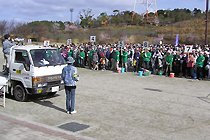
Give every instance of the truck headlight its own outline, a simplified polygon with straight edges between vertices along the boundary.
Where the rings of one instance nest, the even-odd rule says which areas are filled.
[[[47,85],[47,83],[39,83],[37,86],[39,88],[48,86]]]

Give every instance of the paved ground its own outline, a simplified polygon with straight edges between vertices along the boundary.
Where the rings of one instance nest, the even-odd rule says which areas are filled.
[[[115,140],[203,140],[210,140],[210,97],[207,97],[210,93],[209,81],[197,81],[181,78],[172,78],[161,76],[153,76],[140,77],[131,72],[120,74],[109,71],[92,71],[88,69],[78,69],[80,80],[78,83],[76,91],[76,105],[77,114],[69,115],[65,113],[65,92],[61,91],[53,97],[30,97],[29,102],[18,102],[10,97],[6,97],[6,108],[0,107],[0,139],[4,139],[8,140],[15,139],[19,140],[26,139],[42,139],[46,140],[61,139],[82,139]],[[74,132],[61,129],[61,126],[69,123],[73,123],[90,126],[86,129]],[[74,127],[79,127],[75,125]]]

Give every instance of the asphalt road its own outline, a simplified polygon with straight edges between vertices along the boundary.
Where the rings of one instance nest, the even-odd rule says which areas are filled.
[[[9,140],[14,139],[18,140],[27,139],[42,139],[46,140],[59,139],[82,139],[115,140],[203,140],[210,140],[210,97],[208,96],[210,93],[209,81],[198,81],[182,78],[172,78],[154,75],[141,77],[134,73],[130,72],[121,74],[110,71],[94,71],[87,69],[78,68],[78,72],[80,76],[80,80],[77,84],[75,109],[77,110],[77,114],[71,115],[65,113],[65,94],[64,90],[57,93],[54,97],[44,96],[31,96],[27,102],[18,102],[8,95],[6,101],[6,108],[0,107],[0,139]],[[1,54],[0,62],[4,61]]]

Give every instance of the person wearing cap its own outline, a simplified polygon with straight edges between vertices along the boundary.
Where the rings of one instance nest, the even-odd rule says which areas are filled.
[[[107,68],[111,68],[111,55],[112,51],[110,47],[106,49],[108,50],[105,52],[106,62],[106,64]]]
[[[61,76],[64,82],[66,97],[66,106],[67,114],[75,114],[76,112],[75,108],[74,110],[75,104],[75,95],[76,87],[76,83],[79,79],[79,76],[77,75],[77,71],[76,67],[73,66],[73,64],[75,61],[72,57],[68,57],[66,63],[69,64],[62,69],[62,74]]]
[[[62,55],[65,60],[67,60],[68,56],[68,47],[66,46],[64,46],[64,50],[62,51]]]
[[[88,59],[89,57],[88,62],[90,70],[92,68],[93,68],[92,58],[95,51],[93,45],[88,52]]]
[[[205,59],[204,55],[203,57],[203,52],[200,51],[199,56],[197,59],[196,63],[197,67],[197,79],[202,79],[203,77],[203,67]]]
[[[114,70],[118,69],[119,67],[120,56],[120,52],[115,48],[114,49],[114,64],[115,62],[114,66]]]
[[[80,51],[79,55],[79,59],[80,67],[84,68],[84,64],[85,60],[84,62],[85,58],[85,53],[83,48],[81,48]]]
[[[5,34],[7,35],[4,35],[4,39],[5,39],[3,42],[3,50],[2,50],[4,54],[4,58],[3,71],[5,72],[9,72],[7,71],[9,67],[9,63],[10,59],[9,60],[10,56],[10,48],[15,45],[14,40],[15,39],[11,39],[9,34]]]
[[[138,72],[139,70],[139,65],[140,57],[140,53],[138,48],[135,49],[133,64],[134,70],[133,72]]]
[[[172,65],[174,56],[172,55],[170,51],[169,50],[166,54],[166,61],[165,59],[166,63],[166,70],[165,75],[168,76],[169,76],[172,71]]]
[[[123,54],[122,57],[122,67],[125,68],[126,73],[128,69],[128,55],[127,48],[124,48]]]
[[[110,61],[111,59],[110,63],[111,61],[111,66],[110,70],[114,71],[116,69],[115,66],[115,60],[114,60],[116,48],[111,48],[112,50],[110,54]]]
[[[92,70],[100,70],[98,68],[98,64],[99,60],[98,53],[97,54],[96,50],[92,56],[92,62],[93,66]]]
[[[73,47],[70,47],[68,53],[68,57],[73,57]]]
[[[172,67],[173,67],[172,69],[173,71],[174,69],[175,77],[179,77],[180,76],[181,64],[181,60],[180,51],[174,51],[173,54],[174,57]]]
[[[162,61],[163,57],[163,56],[158,48],[154,53],[151,60],[153,60],[153,65],[152,66],[154,75],[155,74],[159,73],[158,72],[158,71],[162,71],[163,65]]]
[[[194,67],[193,69],[195,60],[194,58],[191,52],[190,54],[189,52],[188,57],[186,61],[187,65],[187,76],[188,76],[193,79],[194,77]]]
[[[102,71],[106,70],[105,67],[106,62],[106,58],[103,52],[102,51],[100,58],[100,63]]]
[[[208,78],[209,72],[208,68],[207,70],[206,67],[210,61],[209,52],[207,51],[205,51],[204,54],[205,59],[203,67],[204,67],[203,70],[204,75],[203,76],[204,78]]]
[[[62,44],[59,49],[60,53],[62,54],[64,50],[65,46]]]
[[[73,53],[73,57],[75,61],[74,65],[77,67],[78,65],[79,51],[77,46],[74,46]]]
[[[134,52],[133,46],[131,45],[128,50],[128,69],[132,69],[131,68],[133,64]]]
[[[151,54],[148,49],[149,48],[146,48],[144,53],[142,54],[143,60],[143,65],[145,69],[149,70],[149,61],[150,63]]]

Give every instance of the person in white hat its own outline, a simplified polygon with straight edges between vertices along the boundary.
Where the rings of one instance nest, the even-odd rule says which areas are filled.
[[[67,114],[75,114],[76,112],[75,108],[74,110],[75,104],[75,95],[76,87],[76,83],[79,79],[79,76],[77,75],[77,71],[76,67],[73,66],[73,64],[75,61],[72,57],[68,57],[66,62],[68,65],[64,67],[62,71],[62,75],[61,76],[64,82],[66,95],[66,106]],[[70,102],[71,100],[71,104]]]
[[[85,64],[85,53],[83,48],[81,48],[80,51],[79,55],[79,59],[80,67],[84,68]]]
[[[166,54],[165,63],[166,61],[166,68],[165,75],[168,76],[169,76],[172,71],[172,65],[174,57],[171,53],[171,51],[168,51]]]

